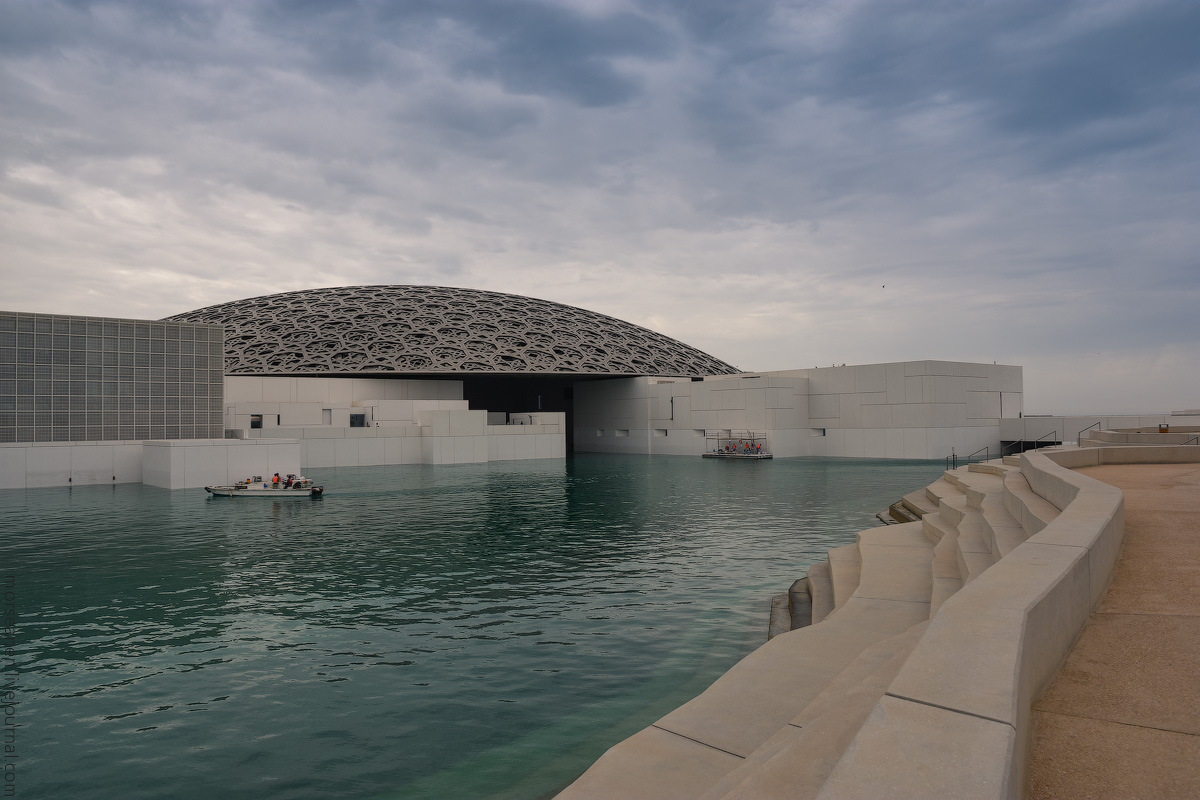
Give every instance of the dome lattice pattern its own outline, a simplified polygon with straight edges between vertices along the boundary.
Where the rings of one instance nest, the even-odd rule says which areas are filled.
[[[547,374],[551,373],[625,375],[694,376],[737,373],[734,367],[673,339],[617,319],[575,307],[515,295],[456,288],[413,286],[365,286],[297,291],[235,301],[173,316],[168,320],[225,325],[225,374],[280,375],[381,374]]]

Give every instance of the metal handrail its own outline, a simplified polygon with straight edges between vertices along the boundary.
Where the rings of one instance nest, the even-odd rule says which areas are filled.
[[[990,460],[990,451],[989,446],[984,446],[966,457],[965,461],[968,465],[971,463],[971,459],[978,455],[982,451],[985,455],[984,460]]]
[[[1053,437],[1055,441],[1058,441],[1057,430],[1055,430],[1033,440],[1035,447],[1032,449],[1040,449],[1037,447],[1037,443],[1048,437]]]
[[[1200,444],[1200,435],[1194,436],[1190,438],[1182,443],[1184,445],[1195,443]]]
[[[1083,429],[1078,432],[1077,437],[1076,443],[1077,445],[1083,433],[1095,428],[1099,429],[1102,422],[1098,421]]]
[[[1034,447],[1029,449],[1039,449],[1036,444],[1049,437],[1054,437],[1054,441],[1058,441],[1057,436],[1057,430],[1054,430],[1032,441]],[[1002,458],[1006,454],[1005,451],[1009,446],[1023,445],[1028,441],[1023,439],[1012,442],[1010,445],[1002,446],[1000,453]],[[1023,447],[1022,452],[1026,451]]]

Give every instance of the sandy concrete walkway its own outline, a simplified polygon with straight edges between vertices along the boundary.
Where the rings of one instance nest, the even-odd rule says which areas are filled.
[[[1200,464],[1175,465],[1109,465],[1080,469],[1082,473],[1124,490],[1126,509],[1126,534],[1122,553],[1110,590],[1089,621],[1058,677],[1034,707],[1034,737],[1030,773],[1030,790],[1032,798],[1200,798]]]

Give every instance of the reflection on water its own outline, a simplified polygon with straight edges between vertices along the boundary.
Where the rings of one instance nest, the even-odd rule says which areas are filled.
[[[17,580],[23,790],[30,796],[88,798],[542,797],[571,780],[607,747],[696,693],[764,638],[768,601],[830,548],[846,541],[888,503],[937,477],[938,464],[807,459],[738,463],[698,459],[587,455],[570,459],[445,467],[409,466],[310,471],[328,489],[324,499],[257,500],[130,486],[0,492],[4,561]]]

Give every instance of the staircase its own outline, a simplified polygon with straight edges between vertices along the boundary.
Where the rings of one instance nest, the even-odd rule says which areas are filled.
[[[1036,494],[1020,471],[1017,457],[951,469],[923,490],[908,494],[900,503],[918,521],[889,525],[859,532],[854,543],[828,550],[827,560],[811,566],[806,585],[811,602],[811,625],[777,635],[737,664],[699,696],[608,751],[582,776],[558,796],[561,800],[635,798],[717,800],[739,798],[815,798],[825,790],[831,774],[884,696],[933,618],[954,595],[1059,516],[1059,509]]]

